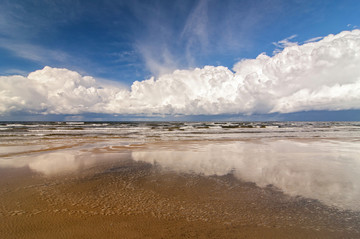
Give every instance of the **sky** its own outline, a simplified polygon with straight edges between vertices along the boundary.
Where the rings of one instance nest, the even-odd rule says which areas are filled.
[[[247,0],[229,1],[207,0],[193,1],[87,0],[61,0],[57,1],[41,0],[0,0],[0,120],[186,120],[360,120],[360,1],[354,0],[333,1],[279,0]]]

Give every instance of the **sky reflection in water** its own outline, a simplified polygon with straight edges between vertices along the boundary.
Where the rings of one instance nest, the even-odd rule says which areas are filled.
[[[343,209],[360,210],[360,141],[343,141],[326,139],[298,140],[282,139],[254,139],[256,140],[232,141],[193,141],[152,143],[144,146],[132,148],[131,156],[133,160],[159,165],[166,170],[184,173],[194,173],[208,176],[215,175],[221,176],[231,173],[237,178],[249,182],[253,182],[261,188],[271,184],[290,196],[301,196],[319,200],[329,206],[335,206]],[[112,153],[107,150],[95,153],[91,149],[81,150],[74,148],[41,153],[39,154],[0,158],[0,168],[12,168],[29,167],[32,171],[49,176],[63,173],[74,172],[91,167],[99,163],[118,161],[125,155],[129,156],[129,152],[119,148],[111,149]]]
[[[232,172],[238,179],[255,183],[262,188],[268,185],[275,186],[287,194],[293,196],[301,196],[319,200],[327,205],[334,206],[344,209],[360,210],[360,158],[360,142],[345,142],[325,140],[309,141],[277,140],[254,141],[218,142],[184,144],[174,148],[170,144],[166,147],[131,152],[134,160],[158,164],[165,168],[179,172],[196,173],[207,175],[225,175]]]
[[[69,173],[75,173],[79,171],[96,165],[97,164],[103,164],[106,162],[114,161],[118,161],[124,153],[119,154],[104,154],[94,153],[90,151],[81,151],[77,149],[69,149],[67,150],[60,150],[53,152],[44,152],[39,154],[19,156],[15,157],[4,158],[0,158],[0,168],[16,168],[27,167],[33,171],[37,173],[43,174],[47,176],[59,175]]]

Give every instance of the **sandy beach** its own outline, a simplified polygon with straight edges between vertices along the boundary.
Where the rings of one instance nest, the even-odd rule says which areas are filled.
[[[355,238],[360,235],[359,228],[360,218],[358,213],[347,210],[341,210],[324,205],[317,200],[301,197],[293,197],[285,194],[274,186],[260,187],[254,183],[240,180],[231,173],[220,176],[207,176],[202,173],[177,171],[155,164],[133,160],[130,150],[119,147],[110,149],[107,147],[99,149],[93,149],[89,151],[96,160],[87,165],[83,163],[77,164],[74,171],[62,170],[59,164],[60,172],[51,169],[48,174],[36,172],[27,167],[1,169],[0,214],[2,238],[110,238],[241,238]],[[146,146],[136,146],[131,153],[149,150],[161,152],[166,144],[155,144]],[[52,154],[43,151],[42,156]]]
[[[92,125],[87,134],[85,125],[83,130],[57,130],[37,126],[34,136],[21,136],[33,131],[3,131],[0,160],[0,238],[358,238],[360,234],[359,173],[358,152],[359,140],[351,129],[345,132],[326,129],[304,131],[289,129],[258,128],[250,129],[227,127],[223,129],[216,128],[182,129],[177,125],[165,130],[161,124],[157,129],[152,125],[146,128],[135,125],[127,129],[119,128],[119,136],[113,135],[114,129],[105,137]]]

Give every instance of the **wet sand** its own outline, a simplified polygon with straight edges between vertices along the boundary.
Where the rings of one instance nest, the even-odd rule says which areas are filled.
[[[9,168],[0,169],[0,238],[360,238],[360,217],[358,212],[346,211],[323,205],[318,201],[300,197],[291,197],[270,186],[262,188],[250,182],[241,181],[230,174],[222,176],[206,176],[193,173],[184,173],[165,170],[159,165],[133,161],[129,154],[118,155],[107,152],[113,160],[104,160],[100,163],[81,168],[78,172],[48,176],[31,171],[29,167]],[[100,158],[105,156],[100,152],[94,152],[93,155]]]

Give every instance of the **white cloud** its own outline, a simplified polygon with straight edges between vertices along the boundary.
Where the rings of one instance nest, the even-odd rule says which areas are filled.
[[[204,0],[200,0],[194,9],[188,17],[185,24],[182,32],[181,33],[181,38],[186,39],[186,55],[187,61],[192,65],[195,61],[192,56],[194,51],[198,50],[205,51],[209,48],[209,35],[208,28],[209,30],[208,23],[208,1]]]
[[[307,40],[303,43],[309,43],[318,41],[324,38],[322,37],[316,37],[312,38],[308,40]]]
[[[283,48],[294,46],[298,44],[298,42],[295,42],[289,41],[297,37],[297,35],[293,35],[277,42],[273,42],[273,45],[277,47],[274,51],[273,53],[274,55],[281,52]]]
[[[298,43],[289,41],[297,37],[297,35],[295,34],[291,36],[277,42],[273,42],[273,45],[277,46],[275,47],[283,48],[295,45]]]
[[[242,113],[246,114],[278,112],[282,113],[313,110],[327,110],[360,109],[360,30],[342,32],[336,35],[330,35],[317,42],[310,42],[302,45],[292,44],[284,48],[284,50],[272,57],[262,54],[255,59],[246,59],[236,63],[232,71],[222,66],[209,66],[188,70],[177,70],[170,74],[164,74],[159,77],[133,83],[130,90],[121,87],[116,84],[105,84],[88,76],[82,76],[76,72],[65,69],[59,69],[48,67],[30,74],[26,77],[18,76],[6,76],[0,77],[0,113],[4,114],[19,111],[51,113],[62,114],[78,114],[86,112],[130,114],[183,114],[190,115],[205,114]]]
[[[10,76],[0,77],[0,113],[4,113],[16,111],[25,111],[39,113],[39,112],[60,114],[63,113],[70,113],[74,114],[86,112],[100,112],[99,108],[106,104],[109,95],[112,95],[113,87],[102,88],[94,78],[87,76],[83,77],[76,72],[70,71],[66,69],[59,69],[48,67],[31,73],[27,77],[19,76]],[[115,92],[119,92],[118,87]]]
[[[15,55],[21,58],[27,59],[32,61],[41,63],[43,64],[50,61],[50,60],[56,62],[66,62],[71,60],[71,57],[66,53],[62,51],[56,50],[52,50],[32,44],[24,43],[15,43],[14,40],[9,40],[0,37],[0,48],[3,48],[11,52]]]

